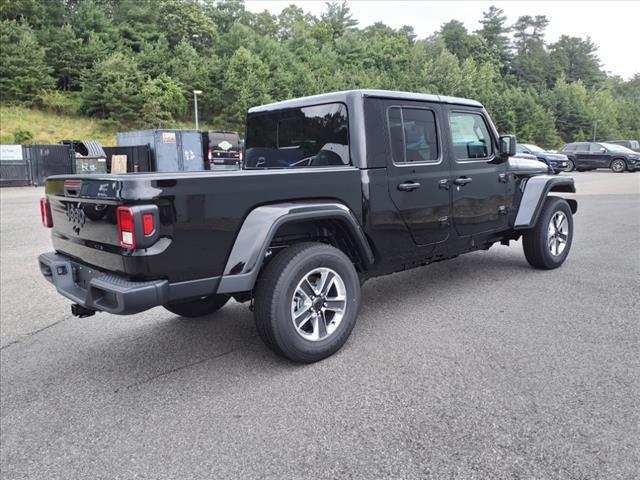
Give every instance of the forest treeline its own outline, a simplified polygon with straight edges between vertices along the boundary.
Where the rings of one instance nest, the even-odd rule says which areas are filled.
[[[241,1],[179,0],[1,0],[0,95],[3,103],[19,103],[61,113],[79,113],[101,119],[104,124],[130,128],[167,126],[192,117],[192,90],[203,90],[199,100],[200,117],[219,128],[242,129],[246,110],[251,106],[284,99],[337,90],[368,88],[412,91],[474,98],[484,103],[501,133],[516,134],[520,140],[550,147],[591,137],[593,124],[598,120],[598,138],[640,138],[640,74],[627,81],[603,71],[595,44],[590,39],[564,36],[552,43],[544,38],[549,19],[541,15],[521,16],[511,25],[501,10],[493,6],[483,13],[478,31],[469,31],[460,21],[450,20],[429,38],[417,38],[412,25],[394,29],[380,22],[360,29],[346,3],[327,3],[325,11],[318,18],[291,4],[278,15],[248,12]]]

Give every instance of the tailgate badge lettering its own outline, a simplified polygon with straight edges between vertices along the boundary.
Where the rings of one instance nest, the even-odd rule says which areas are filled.
[[[98,189],[97,196],[102,197],[107,197],[107,196],[109,189],[109,183],[103,183],[99,185]]]
[[[72,224],[72,228],[77,235],[79,235],[80,231],[85,224],[86,220],[85,212],[80,203],[76,205],[67,202],[66,209],[66,214],[69,221]]]

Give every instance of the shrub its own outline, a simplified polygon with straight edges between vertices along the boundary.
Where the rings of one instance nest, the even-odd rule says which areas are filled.
[[[33,132],[29,130],[21,128],[13,131],[13,138],[15,144],[26,144],[33,143],[35,136]]]
[[[43,90],[37,99],[38,104],[48,112],[66,115],[73,115],[78,113],[79,109],[79,102],[76,95],[70,92],[64,92],[57,90]]]

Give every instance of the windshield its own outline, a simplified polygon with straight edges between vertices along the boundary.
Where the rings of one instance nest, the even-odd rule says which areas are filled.
[[[538,152],[543,153],[544,151],[543,149],[535,145],[529,144],[523,144],[524,147],[530,151],[534,152]]]
[[[614,152],[627,153],[636,153],[631,150],[625,147],[619,145],[613,144],[603,143],[602,145],[608,149],[609,150]]]
[[[346,105],[339,103],[328,104],[263,113],[250,114],[247,121],[246,152],[246,168],[287,168],[333,166],[349,165],[348,125]]]

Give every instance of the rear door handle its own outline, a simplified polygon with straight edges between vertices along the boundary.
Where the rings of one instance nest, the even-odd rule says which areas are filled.
[[[420,188],[421,184],[417,182],[409,182],[405,183],[402,183],[397,186],[398,190],[408,192]]]
[[[467,184],[472,182],[472,178],[468,177],[459,177],[454,180],[454,184],[459,186],[463,186]]]

